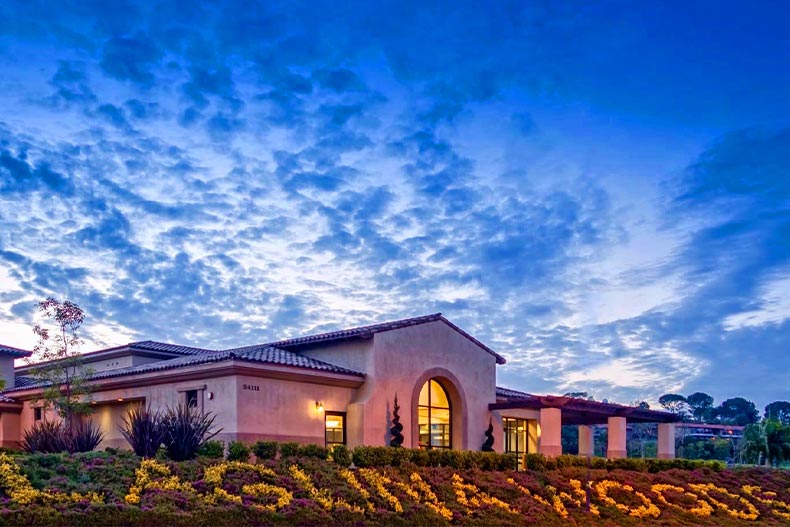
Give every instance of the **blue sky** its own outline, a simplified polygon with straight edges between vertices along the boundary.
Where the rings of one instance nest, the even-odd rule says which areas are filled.
[[[498,383],[534,392],[586,391],[617,402],[654,401],[661,393],[706,391],[718,399],[743,395],[759,404],[790,397],[790,32],[790,9],[778,3],[678,2],[440,2],[221,2],[11,2],[0,5],[0,343],[31,348],[34,302],[48,295],[74,300],[87,310],[86,349],[148,339],[219,348],[439,311],[509,358]]]

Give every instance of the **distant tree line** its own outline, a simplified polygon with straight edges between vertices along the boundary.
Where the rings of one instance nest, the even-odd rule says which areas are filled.
[[[729,398],[715,407],[713,397],[703,392],[695,392],[688,396],[672,393],[662,395],[658,400],[660,405],[668,411],[680,415],[684,420],[708,423],[745,426],[742,438],[736,441],[719,438],[708,440],[680,437],[679,452],[683,457],[696,458],[721,459],[748,463],[781,465],[790,462],[790,401],[774,401],[765,406],[762,418],[754,403],[742,397]]]

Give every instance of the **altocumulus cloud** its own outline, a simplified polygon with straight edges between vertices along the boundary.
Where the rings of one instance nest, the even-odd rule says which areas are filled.
[[[704,97],[666,79],[697,79],[668,38],[667,27],[691,40],[696,11],[670,25],[663,10],[637,12],[604,4],[540,7],[512,1],[489,7],[463,2],[448,6],[388,2],[369,4],[246,2],[128,5],[9,2],[0,6],[0,68],[16,73],[0,83],[0,341],[29,347],[33,302],[48,294],[71,298],[89,309],[91,345],[110,345],[143,337],[218,348],[440,310],[509,358],[501,383],[536,391],[587,390],[622,402],[654,398],[664,391],[706,389],[718,397],[743,393],[760,401],[790,396],[772,372],[787,371],[788,308],[778,292],[788,290],[790,134],[776,126],[758,127],[735,111],[725,123],[720,116],[751,71],[707,61],[722,97]],[[686,159],[664,154],[666,147],[644,129],[673,128]],[[762,99],[774,115],[787,116],[784,77]],[[649,244],[654,235],[668,242],[630,263],[617,256],[624,248]],[[590,298],[615,299],[617,316],[589,316]],[[690,115],[709,124],[705,137],[683,132]],[[616,295],[627,290],[653,291],[634,305]],[[742,44],[728,33],[721,45],[737,54]],[[655,42],[680,59],[663,61]],[[622,122],[625,139],[610,132],[612,122]],[[667,101],[678,101],[683,111],[664,111]],[[641,166],[631,148],[651,162]]]

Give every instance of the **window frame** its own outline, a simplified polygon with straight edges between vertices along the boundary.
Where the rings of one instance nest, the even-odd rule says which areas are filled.
[[[453,448],[453,411],[452,402],[449,392],[437,378],[433,377],[424,382],[418,393],[417,410],[417,436],[419,448],[427,450],[435,449],[450,450]],[[441,410],[448,410],[449,416],[447,430],[448,445],[433,445],[431,429],[432,423],[432,409]],[[435,382],[443,392],[447,403],[447,407],[432,406],[432,392],[430,383]],[[420,409],[427,409],[428,413],[428,420],[427,424],[428,428],[428,443],[424,444],[421,440],[420,421]],[[428,388],[428,406],[419,403],[419,396],[427,384]]]
[[[186,390],[184,393],[185,399],[185,404],[187,408],[200,409],[200,396],[201,390],[195,389],[190,390]],[[192,399],[194,401],[194,405],[190,404]],[[190,398],[194,393],[194,399]]]
[[[518,461],[517,466],[517,470],[521,470],[525,459],[529,453],[529,420],[525,418],[503,416],[502,421],[503,425],[504,445],[504,453],[511,453],[515,454]],[[524,443],[523,450],[519,450],[519,437],[518,428],[519,422],[523,422],[524,429],[523,434]],[[515,433],[516,437],[516,450],[510,450],[510,433]],[[508,427],[512,423],[513,427]]]
[[[34,407],[33,409],[34,413],[33,417],[34,421],[35,422],[42,421],[43,419],[43,408],[41,407]]]
[[[337,445],[347,445],[347,412],[331,411],[324,411],[324,430],[325,448],[331,448]],[[326,427],[327,418],[333,416],[342,418],[342,425],[340,428],[342,435],[342,442],[333,441],[333,442],[328,441],[327,433],[330,429]],[[330,430],[336,431],[337,427]]]

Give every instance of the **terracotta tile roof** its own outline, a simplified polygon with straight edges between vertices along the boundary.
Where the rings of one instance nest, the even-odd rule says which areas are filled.
[[[445,318],[439,313],[331,332],[278,341],[269,343],[224,350],[215,350],[177,345],[153,341],[141,341],[89,353],[85,356],[125,349],[169,353],[182,356],[137,366],[98,372],[91,378],[95,380],[165,370],[233,359],[261,363],[302,368],[326,372],[364,377],[364,373],[352,370],[302,355],[295,351],[286,349],[320,343],[348,339],[371,338],[374,334],[437,321],[441,321],[495,357],[498,363],[503,364],[505,359]],[[18,374],[14,387],[6,390],[6,392],[41,386],[31,377]]]
[[[528,393],[510,389],[502,387],[496,387],[496,397],[513,398],[533,398],[534,396]]]
[[[265,345],[281,348],[289,348],[327,342],[361,338],[371,338],[374,334],[437,321],[442,321],[484,350],[494,356],[498,364],[505,364],[505,359],[490,348],[464,331],[438,313],[433,314],[387,322],[365,326],[306,336],[271,342]],[[248,346],[240,348],[236,348],[230,351],[243,351],[256,346]]]
[[[250,362],[294,367],[355,376],[364,377],[363,373],[333,365],[329,363],[300,355],[289,351],[264,346],[241,353],[228,351],[206,352],[134,366],[98,372],[91,376],[91,380],[97,380],[173,369],[229,360],[237,360]],[[5,393],[44,386],[46,384],[29,377],[17,376],[14,387],[3,391]]]
[[[334,373],[339,373],[360,376],[364,376],[363,373],[352,370],[292,352],[266,345],[255,348],[251,348],[241,352],[235,352],[229,351],[221,353],[228,353],[235,354],[238,359],[266,363],[306,368]]]
[[[212,350],[200,348],[185,346],[171,344],[147,340],[147,341],[134,342],[127,345],[131,349],[147,351],[154,351],[186,355],[192,355],[215,352],[217,350]]]
[[[0,403],[6,403],[21,404],[21,403],[5,395],[1,394],[0,395]]]
[[[13,347],[0,344],[0,355],[9,355],[15,358],[21,358],[28,357],[32,355],[32,351],[23,350],[18,348]]]
[[[15,387],[22,387],[34,385],[37,381],[33,377],[16,375],[15,380]]]

